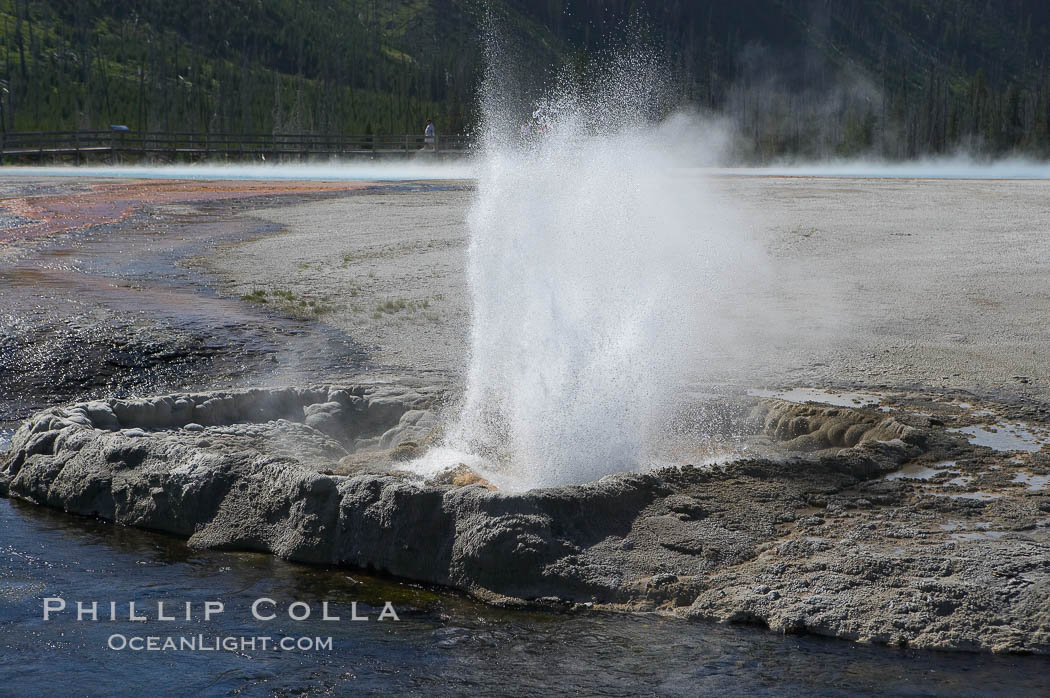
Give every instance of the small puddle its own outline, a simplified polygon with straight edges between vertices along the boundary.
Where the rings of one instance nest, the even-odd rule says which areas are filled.
[[[984,521],[971,522],[960,520],[950,519],[946,522],[938,525],[938,528],[943,531],[957,531],[964,529],[972,528],[979,531],[984,531],[989,530],[992,526],[992,522]]]
[[[975,532],[954,533],[949,536],[954,540],[965,541],[993,540],[1001,538],[1007,534],[1007,531],[973,531]]]
[[[953,499],[961,499],[981,501],[987,501],[1000,498],[1004,495],[996,493],[977,491],[979,492],[961,493],[951,493],[953,494],[930,492],[931,496],[946,497]]]
[[[886,475],[884,479],[889,481],[906,479],[923,480],[930,480],[943,473],[950,471],[956,465],[956,461],[943,461],[930,465],[914,464],[906,466],[900,470]]]
[[[1025,484],[1028,491],[1040,491],[1045,490],[1047,485],[1050,484],[1050,475],[1037,475],[1026,472],[1018,472],[1015,476],[1012,482]]]
[[[882,400],[878,396],[857,392],[844,392],[832,391],[810,388],[793,388],[785,390],[749,389],[746,394],[753,397],[774,398],[800,403],[814,402],[843,407],[852,407],[876,405]]]
[[[960,428],[947,429],[950,433],[966,433],[971,444],[987,447],[997,451],[1016,451],[1039,452],[1047,441],[1047,433],[1020,423],[999,423],[995,425],[978,425]]]

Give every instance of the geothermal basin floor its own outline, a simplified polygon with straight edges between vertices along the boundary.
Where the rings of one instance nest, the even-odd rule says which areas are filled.
[[[388,571],[524,599],[532,588],[577,604],[601,590],[603,603],[899,644],[1006,651],[1047,651],[1046,496],[1050,322],[1047,182],[828,179],[724,177],[713,181],[714,193],[737,207],[741,226],[725,233],[754,235],[767,255],[745,271],[753,280],[727,309],[704,362],[682,394],[712,389],[742,399],[749,389],[825,388],[879,392],[925,440],[881,452],[835,455],[814,470],[802,464],[797,479],[765,460],[726,474],[735,487],[706,471],[601,485],[597,499],[631,495],[651,540],[610,549],[590,532],[533,553],[552,568],[536,587],[502,588],[481,566],[485,551],[505,553],[500,540],[472,537],[478,557],[460,550],[460,577],[387,566]],[[4,287],[4,418],[11,422],[50,402],[72,403],[116,396],[256,385],[387,382],[453,396],[460,388],[470,326],[465,267],[470,187],[461,183],[410,183],[345,191],[274,193],[204,202],[190,199],[146,204],[111,222],[38,235],[8,244],[0,258]],[[113,483],[89,454],[136,453],[148,470],[155,429],[172,429],[113,403],[123,430],[62,438],[84,448],[85,483]],[[402,493],[400,475],[362,473],[333,457],[331,473],[276,473],[303,492],[338,494],[341,510],[356,512],[378,492]],[[45,495],[54,471],[44,467],[38,479],[13,485],[11,493],[84,513],[110,513],[71,482]],[[212,396],[207,436],[176,433],[180,449],[269,438],[255,429],[224,425]],[[559,496],[571,503],[581,490],[572,495],[520,494],[538,518],[492,524],[500,535],[543,536],[543,516],[556,517]],[[430,484],[428,498],[455,497],[457,513],[479,507],[497,520],[510,495]],[[310,536],[271,545],[270,534],[246,527],[252,545],[302,559],[333,560]],[[318,424],[352,404],[334,388],[302,400]],[[1012,432],[1022,433],[1009,453],[976,450],[967,437]],[[985,620],[1004,609],[1027,624],[1025,635],[983,632]],[[111,517],[178,533],[155,517],[163,510],[137,506]],[[62,458],[57,433],[49,445],[15,437],[24,454]],[[41,430],[73,416],[75,429],[97,427],[87,406],[82,413],[38,417]],[[902,583],[906,599],[864,591],[868,579]],[[200,545],[228,545],[229,522],[218,521]],[[745,526],[751,494],[762,502],[757,535]],[[624,585],[606,567],[612,559],[636,576]],[[881,605],[852,616],[851,594]],[[882,410],[874,405],[863,414],[873,432]],[[86,345],[99,360],[70,363]],[[684,559],[707,565],[683,575]],[[339,550],[334,562],[364,561]],[[181,409],[195,409],[198,398],[184,397]],[[845,559],[851,569],[828,569]]]
[[[1050,266],[1050,210],[1045,205],[1050,181],[848,179],[723,177],[706,184],[739,212],[741,230],[726,230],[725,235],[752,234],[768,255],[740,273],[753,276],[753,283],[728,311],[720,339],[699,372],[704,382],[756,386],[918,387],[1042,401],[1050,395]],[[281,226],[280,234],[222,247],[199,262],[221,279],[227,295],[291,291],[297,298],[325,296],[335,300],[323,319],[369,345],[379,365],[456,375],[463,370],[469,330],[469,300],[464,273],[468,235],[466,216],[473,192],[464,185],[435,190],[366,192],[323,201],[242,213]]]

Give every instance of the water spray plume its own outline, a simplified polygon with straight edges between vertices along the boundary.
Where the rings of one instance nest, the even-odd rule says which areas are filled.
[[[524,112],[499,87],[520,84],[493,69],[486,80],[477,191],[470,213],[469,279],[473,311],[469,370],[459,418],[450,429],[445,446],[429,458],[466,462],[501,487],[512,489],[589,481],[610,473],[645,467],[647,447],[666,419],[666,410],[703,355],[706,329],[718,320],[720,303],[739,280],[739,272],[756,253],[704,189],[703,179],[678,177],[675,171],[701,138],[683,119],[660,120],[666,83],[657,61],[637,51],[591,65],[584,76],[562,74],[551,89]]]

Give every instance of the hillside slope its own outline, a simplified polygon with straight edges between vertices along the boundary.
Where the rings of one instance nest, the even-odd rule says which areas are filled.
[[[678,77],[680,102],[728,114],[738,127],[743,157],[872,153],[900,157],[953,151],[1050,153],[1050,4],[1036,0],[745,0],[731,3],[714,0],[205,0],[193,4],[146,0],[0,0],[0,125],[5,130],[95,128],[122,122],[137,130],[353,133],[419,131],[429,115],[445,133],[467,130],[476,118],[475,92],[483,69],[482,28],[490,15],[527,58],[521,71],[538,75],[564,63],[592,61],[609,47],[640,36],[660,53]]]

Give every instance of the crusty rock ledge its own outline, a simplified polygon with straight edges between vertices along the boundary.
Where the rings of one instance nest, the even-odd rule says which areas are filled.
[[[780,631],[817,633],[855,640],[942,649],[1048,653],[1050,649],[1050,496],[1013,481],[1017,464],[936,428],[941,420],[892,418],[878,411],[762,401],[750,416],[773,440],[807,451],[806,457],[739,460],[718,468],[680,467],[642,474],[615,474],[594,483],[506,494],[476,484],[462,487],[429,483],[399,469],[396,452],[423,447],[433,437],[435,392],[391,386],[358,385],[197,393],[139,400],[108,400],[46,410],[26,421],[17,431],[0,467],[0,493],[76,513],[188,537],[191,546],[264,551],[302,562],[355,566],[460,589],[499,603],[591,604],[612,608],[666,612],[692,618],[761,624]],[[954,469],[971,474],[964,485],[887,475],[904,465],[951,457]],[[1033,454],[1023,467],[1046,467],[1044,454]],[[965,496],[979,485],[982,496]]]

